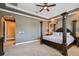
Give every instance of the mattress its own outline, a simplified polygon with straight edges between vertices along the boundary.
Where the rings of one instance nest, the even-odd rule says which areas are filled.
[[[43,36],[43,39],[46,40],[57,43],[62,44],[63,42],[63,37],[58,35],[50,35],[48,36]],[[73,41],[74,43],[74,37],[70,36],[72,35],[67,35],[67,46],[71,44]]]

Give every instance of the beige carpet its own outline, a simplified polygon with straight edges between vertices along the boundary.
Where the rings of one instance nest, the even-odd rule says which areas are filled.
[[[39,42],[33,42],[35,43],[30,43],[21,45],[13,46],[14,47],[9,47],[5,48],[5,55],[3,56],[62,56],[60,52],[55,49],[43,44],[44,45],[40,45]],[[74,46],[72,47],[68,50],[68,55],[71,56],[79,56],[79,47]]]

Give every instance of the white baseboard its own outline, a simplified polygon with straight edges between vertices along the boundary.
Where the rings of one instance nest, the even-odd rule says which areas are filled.
[[[27,44],[25,43],[30,43],[35,42],[40,40],[31,40],[33,41],[29,41],[20,43],[16,43],[16,45]]]

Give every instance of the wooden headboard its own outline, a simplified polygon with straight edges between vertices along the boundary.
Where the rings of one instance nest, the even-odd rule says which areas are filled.
[[[63,32],[63,28],[61,28],[63,27],[59,28],[55,31],[58,32]],[[72,36],[72,31],[70,31],[67,27],[67,32],[70,32]]]

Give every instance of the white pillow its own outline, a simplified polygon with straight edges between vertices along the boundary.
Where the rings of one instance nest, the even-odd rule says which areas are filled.
[[[63,32],[59,32],[58,31],[59,35],[63,35]],[[70,35],[70,32],[68,32],[67,35]]]
[[[63,35],[63,32],[59,32],[59,36]],[[67,34],[68,35],[70,35],[69,31]]]
[[[58,32],[60,37],[61,36],[64,34],[62,32]]]
[[[70,33],[67,33],[67,35],[70,35]]]
[[[59,35],[59,33],[58,32],[54,32],[53,35]]]
[[[55,35],[62,36],[63,34],[63,32],[54,32],[53,34]],[[70,33],[67,33],[67,35],[70,35]]]

